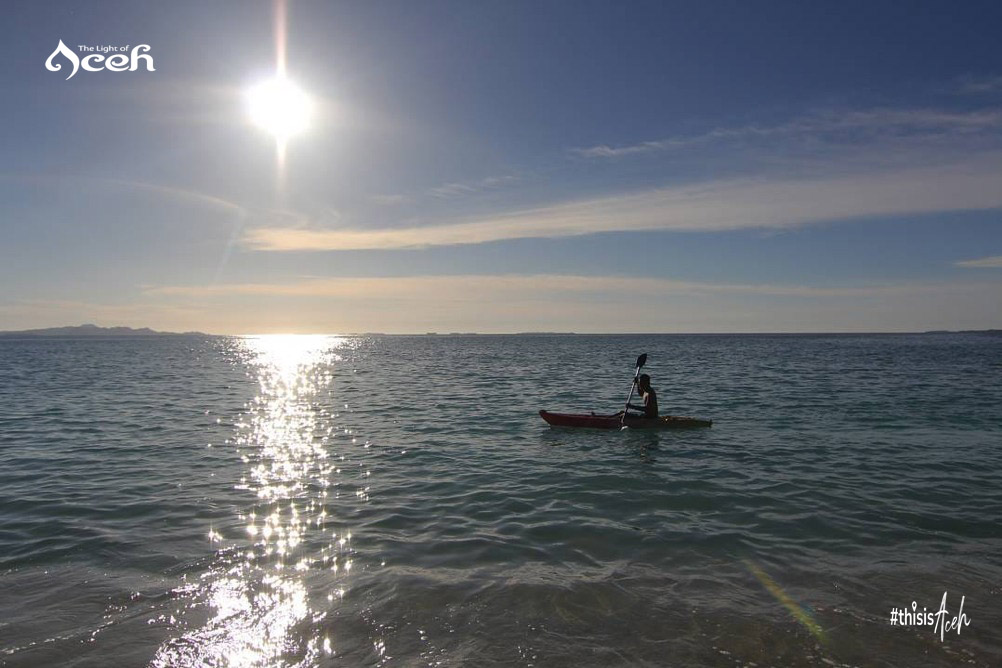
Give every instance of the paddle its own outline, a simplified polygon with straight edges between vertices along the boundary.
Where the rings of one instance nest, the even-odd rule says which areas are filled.
[[[621,425],[625,425],[625,419],[627,412],[627,408],[632,398],[639,376],[641,368],[645,365],[647,358],[647,354],[645,353],[637,357],[635,375],[631,387],[630,394],[626,403],[621,420]]]

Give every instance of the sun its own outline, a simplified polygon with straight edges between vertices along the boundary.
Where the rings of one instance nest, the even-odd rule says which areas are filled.
[[[246,91],[247,109],[251,120],[254,124],[272,134],[278,141],[283,142],[307,129],[313,113],[313,103],[309,96],[300,88],[287,78],[280,76],[255,85]]]

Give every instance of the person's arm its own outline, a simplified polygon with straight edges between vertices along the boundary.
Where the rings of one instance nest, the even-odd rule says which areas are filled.
[[[649,394],[644,393],[643,397],[644,401],[643,405],[627,404],[627,408],[639,412],[642,416],[646,417],[648,413]]]

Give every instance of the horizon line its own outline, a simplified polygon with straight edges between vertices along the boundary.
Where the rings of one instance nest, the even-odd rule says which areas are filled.
[[[380,336],[385,337],[539,336],[732,336],[863,335],[951,334],[1002,332],[1002,328],[903,330],[826,330],[768,331],[687,331],[681,332],[647,331],[620,332],[612,331],[534,331],[530,330],[503,332],[469,331],[438,332],[434,331],[416,332],[300,332],[214,333],[197,331],[175,332],[154,330],[150,333],[136,334],[104,332],[92,334],[62,333],[44,334],[48,330],[60,330],[80,327],[72,325],[16,330],[0,330],[0,337],[14,337],[21,335],[26,337],[73,338],[148,338],[162,336],[196,336],[219,337],[310,336],[348,337]],[[101,329],[130,329],[139,331],[151,329],[147,327],[134,328],[127,326],[96,326]]]

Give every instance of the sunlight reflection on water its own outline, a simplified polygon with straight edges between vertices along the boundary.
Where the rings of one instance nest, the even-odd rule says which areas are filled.
[[[209,541],[231,543],[216,555],[224,562],[203,575],[193,594],[208,605],[207,620],[163,645],[152,662],[153,666],[305,666],[337,651],[328,638],[312,632],[342,598],[352,563],[351,533],[342,524],[332,530],[328,499],[336,498],[340,469],[328,449],[337,429],[330,394],[334,365],[343,358],[337,352],[351,345],[351,340],[330,336],[260,336],[241,339],[240,359],[259,380],[259,392],[236,427],[234,443],[247,467],[239,487],[257,496],[249,512],[240,516],[245,536],[224,536],[213,530]],[[314,575],[326,572],[319,592]]]

